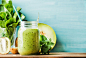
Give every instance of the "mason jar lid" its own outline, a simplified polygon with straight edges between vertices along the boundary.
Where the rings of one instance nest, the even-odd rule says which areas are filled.
[[[29,27],[34,26],[38,26],[38,21],[21,21],[20,24],[21,27]]]

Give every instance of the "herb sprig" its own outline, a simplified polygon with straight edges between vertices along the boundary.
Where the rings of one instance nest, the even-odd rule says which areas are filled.
[[[51,43],[51,38],[49,39],[44,36],[45,35],[40,35],[40,45],[41,53],[43,54],[47,54],[48,53],[49,54],[50,49],[51,51],[51,46],[55,44],[52,42]]]

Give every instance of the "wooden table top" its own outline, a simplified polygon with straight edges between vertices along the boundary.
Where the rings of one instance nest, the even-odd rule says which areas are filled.
[[[18,57],[31,58],[48,58],[52,57],[53,58],[58,57],[56,58],[65,57],[86,57],[86,53],[73,53],[61,52],[55,52],[57,53],[53,52],[55,53],[51,53],[48,55],[29,55],[23,56],[19,54],[10,54],[4,55],[0,55],[0,57]]]

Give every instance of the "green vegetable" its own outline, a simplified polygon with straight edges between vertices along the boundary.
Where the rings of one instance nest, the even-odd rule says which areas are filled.
[[[11,26],[7,27],[6,28],[6,32],[5,36],[9,38],[11,40],[11,44],[12,46],[14,41],[13,40],[13,35],[15,31],[15,28]]]
[[[0,4],[0,27],[2,28],[6,28],[6,34],[3,35],[7,37],[10,39],[10,40],[12,44],[11,45],[13,44],[13,35],[15,28],[19,25],[20,21],[18,17],[16,12],[14,12],[12,2],[11,0],[5,1],[7,0],[2,0],[2,4]],[[18,7],[16,8],[22,20],[26,19],[25,18],[25,17],[21,12],[20,13],[21,9],[22,8]],[[4,31],[4,33],[5,33],[5,32]],[[2,32],[2,34],[3,34],[3,33]]]
[[[5,20],[1,21],[3,20],[0,20],[0,25],[3,29],[5,27],[4,23],[5,25]]]
[[[17,19],[16,21],[17,17],[17,13],[15,12],[13,17],[16,23]],[[20,7],[17,7],[17,8],[18,13],[21,9]]]
[[[9,0],[8,3],[7,3],[4,5],[7,10],[11,13],[12,16],[13,14],[13,9],[12,2],[13,1]]]
[[[6,0],[2,0],[2,3],[3,5],[7,3]]]
[[[51,39],[47,40],[49,39],[44,36],[45,35],[40,35],[40,45],[41,53],[44,54],[48,53],[49,55],[49,50],[51,50],[51,46],[55,44],[52,42],[51,43]]]
[[[5,19],[6,21],[6,13],[5,12],[1,12],[0,15],[0,20],[4,20]]]
[[[4,12],[5,10],[4,9],[4,5],[1,4],[0,7],[0,12]]]

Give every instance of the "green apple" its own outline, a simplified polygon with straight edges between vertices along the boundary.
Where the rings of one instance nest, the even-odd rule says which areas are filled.
[[[54,44],[52,47],[52,49],[53,49],[56,43],[56,36],[55,32],[49,25],[42,23],[38,23],[38,28],[40,32],[40,35],[43,35],[49,39],[51,38],[51,42],[55,43]]]

